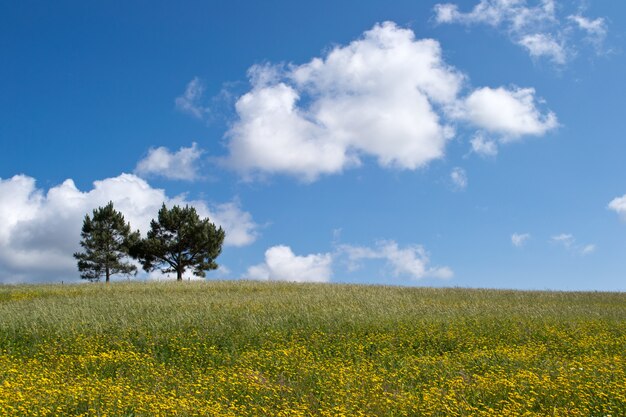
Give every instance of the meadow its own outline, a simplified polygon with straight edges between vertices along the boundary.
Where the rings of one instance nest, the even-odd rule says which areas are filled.
[[[129,283],[65,285],[0,286],[0,416],[483,416],[626,416],[626,293],[530,292],[495,290],[444,289],[318,284],[240,282]]]

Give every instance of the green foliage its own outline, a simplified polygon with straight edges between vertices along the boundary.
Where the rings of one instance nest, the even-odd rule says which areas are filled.
[[[130,224],[125,221],[123,215],[114,209],[113,203],[109,202],[106,206],[93,210],[93,216],[86,215],[83,224],[80,243],[85,252],[74,253],[82,279],[93,281],[99,281],[103,276],[109,282],[111,275],[116,274],[134,275],[137,271],[136,266],[128,262],[129,250],[140,241],[139,231],[131,232]]]
[[[176,206],[169,209],[163,204],[158,214],[158,220],[152,220],[150,229],[146,237],[132,254],[140,260],[145,270],[149,272],[155,269],[161,269],[163,273],[176,272],[178,281],[182,280],[182,275],[188,268],[192,268],[194,275],[204,277],[206,270],[218,269],[215,260],[220,253],[225,234],[222,228],[218,228],[206,218],[201,220],[194,207],[187,206],[183,208]]]

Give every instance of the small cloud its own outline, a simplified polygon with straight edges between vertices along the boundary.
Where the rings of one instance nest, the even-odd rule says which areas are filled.
[[[237,200],[227,203],[218,204],[208,208],[208,217],[217,224],[221,225],[227,232],[224,243],[226,245],[238,247],[246,246],[254,242],[257,238],[259,225],[254,222],[251,214],[241,209],[239,202]]]
[[[603,18],[598,18],[593,20],[580,15],[571,15],[567,18],[576,24],[578,28],[584,31],[587,35],[587,41],[591,43],[599,50],[602,46],[606,37],[608,30],[605,19]]]
[[[492,157],[498,155],[498,146],[496,142],[492,140],[485,138],[482,134],[478,133],[470,140],[470,143],[472,148],[472,152],[485,157]]]
[[[551,111],[543,113],[537,108],[534,88],[519,88],[507,89],[503,87],[495,88],[484,87],[475,90],[466,98],[463,104],[454,114],[458,117],[464,119],[480,128],[490,132],[502,135],[502,140],[506,142],[524,135],[542,135],[558,126],[557,116]]]
[[[410,245],[401,249],[395,241],[392,240],[388,241],[379,241],[374,248],[349,245],[341,245],[337,248],[339,253],[348,257],[348,269],[353,271],[359,269],[363,260],[381,259],[386,261],[395,276],[407,276],[413,279],[417,280],[428,277],[443,279],[448,279],[452,278],[454,274],[451,268],[446,266],[442,267],[429,267],[430,260],[428,254],[422,246],[418,245]]]
[[[551,241],[562,245],[567,248],[571,247],[575,241],[575,240],[572,234],[561,233],[563,234],[556,235],[551,237]]]
[[[332,256],[330,253],[320,254],[312,254],[304,256],[295,255],[289,246],[279,245],[266,249],[264,262],[250,267],[244,277],[248,279],[278,281],[307,282],[329,282],[332,276]]]
[[[582,245],[576,243],[576,240],[572,234],[563,233],[551,237],[551,242],[560,245],[569,251],[575,254],[583,256],[588,255],[595,252],[596,248],[596,244],[586,244]]]
[[[434,6],[435,18],[436,23],[452,23],[458,20],[460,15],[459,11],[457,6],[453,4],[437,4]]]
[[[334,243],[336,243],[340,241],[342,232],[342,228],[336,228],[332,230],[332,239]]]
[[[614,198],[608,205],[607,208],[615,212],[625,221],[626,221],[626,194],[622,196]]]
[[[586,246],[582,247],[580,251],[581,255],[586,255],[595,252],[596,248],[597,247],[593,244],[588,244],[590,245],[584,245]]]
[[[598,53],[602,49],[602,45],[608,32],[605,18],[590,19],[580,14],[563,15],[564,7],[557,7],[555,0],[540,0],[536,6],[528,6],[525,0],[480,0],[472,9],[463,13],[456,4],[448,3],[435,5],[433,9],[435,22],[439,24],[486,25],[498,29],[509,38],[511,42],[524,48],[533,59],[546,58],[559,66],[565,65],[569,60],[577,55],[577,47],[581,39],[578,32],[583,31],[585,36],[581,38],[593,45]]]
[[[201,80],[197,77],[194,77],[188,84],[183,94],[175,99],[175,105],[178,110],[199,119],[203,119],[209,112],[208,108],[203,106],[201,102],[202,102],[204,91],[204,86]]]
[[[552,60],[553,63],[561,65],[565,64],[567,60],[567,54],[563,45],[557,41],[554,37],[548,34],[536,33],[538,34],[525,35],[517,42],[526,49],[533,58],[547,57]]]
[[[468,186],[468,180],[466,172],[463,168],[455,167],[451,172],[450,176],[454,189],[458,191],[463,190]]]
[[[511,236],[511,243],[516,247],[520,247],[524,246],[531,236],[529,233],[523,233],[519,234],[514,232]]]
[[[198,178],[197,169],[197,163],[203,151],[198,148],[196,143],[194,142],[191,147],[181,147],[176,153],[170,152],[168,148],[164,147],[153,148],[149,149],[148,154],[145,158],[139,161],[135,169],[135,173],[143,177],[152,176],[160,176],[168,179],[193,181]]]

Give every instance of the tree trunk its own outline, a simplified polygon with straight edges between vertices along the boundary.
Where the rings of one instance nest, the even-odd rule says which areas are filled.
[[[110,271],[108,266],[107,265],[105,269],[106,279],[106,284],[109,284],[110,278]]]
[[[182,281],[182,271],[183,273],[182,269],[178,268],[180,269],[177,269],[177,281]]]

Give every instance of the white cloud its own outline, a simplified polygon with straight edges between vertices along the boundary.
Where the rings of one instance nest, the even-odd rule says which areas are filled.
[[[464,190],[468,184],[468,180],[466,172],[463,168],[456,167],[451,171],[450,178],[453,185],[456,190]]]
[[[576,46],[578,40],[573,29],[579,29],[586,33],[585,39],[589,40],[599,52],[608,32],[605,19],[601,18],[593,20],[579,14],[566,16],[562,14],[564,6],[557,7],[556,0],[542,0],[535,2],[535,6],[530,6],[526,0],[482,0],[467,12],[462,12],[456,4],[447,3],[434,5],[434,19],[436,23],[443,24],[457,23],[469,26],[482,24],[503,30],[509,37],[512,42],[525,48],[532,58],[546,57],[558,65],[563,65],[576,55]]]
[[[413,279],[417,280],[428,277],[446,279],[453,277],[453,272],[448,266],[440,267],[429,267],[430,260],[428,254],[422,246],[418,245],[409,245],[404,248],[400,248],[394,240],[378,242],[374,248],[349,245],[339,245],[338,250],[339,254],[343,254],[347,256],[348,260],[348,268],[351,270],[359,269],[363,260],[381,259],[386,261],[395,276],[407,276]]]
[[[76,279],[78,275],[72,254],[79,250],[80,231],[85,214],[90,214],[93,209],[113,201],[116,209],[122,212],[133,228],[146,232],[149,227],[150,220],[154,218],[163,202],[169,206],[176,204],[194,206],[201,217],[208,217],[215,223],[223,226],[226,231],[225,245],[240,246],[251,243],[256,237],[256,226],[249,213],[242,211],[237,202],[215,205],[211,205],[203,201],[189,201],[180,196],[172,198],[168,197],[163,190],[153,188],[141,178],[130,174],[122,174],[116,177],[94,182],[93,189],[85,192],[78,190],[71,178],[45,192],[36,187],[35,179],[24,175],[18,175],[6,180],[0,179],[0,278],[0,282],[67,280]]]
[[[521,247],[525,245],[525,244],[530,238],[531,237],[529,233],[523,233],[519,234],[514,232],[511,236],[511,243],[516,247]]]
[[[581,29],[585,31],[591,35],[598,36],[606,37],[607,30],[606,23],[603,18],[599,18],[592,20],[580,15],[572,15],[567,17],[576,23],[579,27]]]
[[[454,134],[453,122],[466,121],[483,130],[502,136],[504,140],[525,135],[542,135],[557,125],[556,117],[552,112],[543,113],[537,108],[533,88],[482,88],[472,92],[465,98],[460,96],[467,77],[443,61],[440,44],[432,39],[417,40],[411,30],[398,27],[392,21],[376,25],[351,44],[336,46],[323,56],[301,65],[259,65],[251,67],[248,73],[252,89],[238,99],[235,106],[237,118],[226,135],[229,153],[225,163],[249,179],[257,175],[283,173],[311,182],[323,175],[335,174],[360,165],[364,157],[374,157],[380,166],[401,169],[416,169],[444,156],[447,142]],[[493,145],[483,141],[484,152],[495,153]]]
[[[240,247],[253,243],[258,238],[258,226],[254,221],[250,213],[242,210],[237,200],[232,202],[219,204],[208,207],[201,203],[196,203],[202,208],[201,212],[206,214],[203,215],[208,217],[216,224],[221,225],[226,232],[225,245]]]
[[[329,282],[332,276],[332,263],[336,258],[347,260],[348,269],[352,271],[359,269],[365,260],[385,260],[392,274],[397,277],[402,276],[409,277],[416,280],[428,277],[446,279],[453,277],[453,271],[448,267],[431,267],[428,254],[421,245],[410,245],[402,248],[393,240],[388,241],[380,241],[373,247],[369,247],[350,245],[339,245],[334,253],[321,253],[302,256],[295,255],[290,247],[282,245],[270,247],[265,253],[265,262],[249,267],[244,277],[248,279],[306,282]]]
[[[595,252],[596,248],[597,247],[593,244],[589,244],[580,248],[580,254],[584,256],[585,255]]]
[[[434,6],[435,18],[436,23],[453,23],[459,21],[462,15],[459,11],[458,6],[453,4],[437,4]]]
[[[608,205],[607,208],[611,210],[616,212],[625,222],[626,220],[626,194],[622,196],[614,198]]]
[[[472,92],[456,112],[456,116],[466,120],[480,128],[501,135],[503,141],[514,139],[524,135],[542,135],[558,126],[557,117],[552,111],[542,114],[535,104],[535,90],[531,88],[514,88],[510,90],[502,87],[494,89],[487,87],[483,87]]]
[[[328,253],[322,254],[311,254],[304,256],[299,256],[294,254],[290,247],[282,245],[270,247],[265,253],[265,260],[263,263],[250,267],[244,277],[249,279],[262,280],[303,282],[328,282],[332,276],[332,254]]]
[[[579,14],[568,16],[568,19],[576,24],[578,28],[582,30],[586,33],[587,37],[586,39],[596,47],[598,51],[600,51],[608,32],[606,21],[602,18],[598,18],[593,20]]]
[[[258,88],[240,98],[235,106],[240,118],[229,132],[230,164],[242,173],[247,175],[252,171],[272,173],[280,172],[295,175],[310,181],[315,179],[320,175],[341,172],[344,168],[358,163],[356,157],[349,155],[346,147],[322,135],[322,128],[307,119],[295,105],[298,98],[297,92],[291,87],[281,83],[274,86]]]
[[[498,153],[498,147],[497,143],[493,140],[485,138],[481,133],[477,133],[470,141],[471,146],[473,152],[478,154],[482,156],[496,156]]]
[[[571,234],[567,233],[563,233],[551,237],[551,242],[560,245],[569,251],[575,254],[583,256],[593,253],[596,249],[596,244],[577,244],[575,237]]]
[[[190,181],[198,178],[197,163],[203,152],[194,141],[191,147],[181,147],[176,153],[170,152],[167,147],[150,148],[146,157],[139,161],[135,169],[135,173],[141,176],[161,176],[170,179]]]
[[[281,68],[274,66],[254,66],[250,71],[252,89],[236,102],[238,119],[228,133],[231,166],[243,173],[287,173],[311,182],[321,175],[336,173],[360,164],[362,155],[374,156],[381,166],[405,169],[415,169],[443,156],[445,144],[452,134],[452,129],[441,121],[435,107],[455,101],[464,77],[443,61],[439,44],[432,39],[416,40],[412,31],[387,22],[376,26],[348,45],[334,47],[324,58],[315,58],[308,63]]]
[[[553,35],[538,33],[536,34],[531,34],[523,36],[518,42],[519,44],[527,49],[532,58],[548,57],[556,64],[565,64],[567,60],[567,54],[563,45],[553,38]]]
[[[184,93],[175,99],[175,107],[179,110],[200,119],[204,118],[209,113],[209,109],[203,106],[201,102],[204,91],[204,86],[201,80],[197,77],[194,77],[188,84]]]
[[[563,234],[556,235],[551,237],[551,240],[556,243],[560,244],[567,248],[569,248],[574,244],[575,240],[572,234],[571,234],[561,233]]]
[[[521,31],[538,25],[556,22],[557,18],[555,14],[555,4],[553,0],[543,0],[539,2],[540,4],[534,7],[528,7],[525,0],[482,0],[469,12],[464,13],[459,10],[457,5],[453,4],[438,4],[434,6],[435,20],[438,23],[459,23],[468,25],[477,24],[484,24],[495,27],[503,25],[510,31]]]

